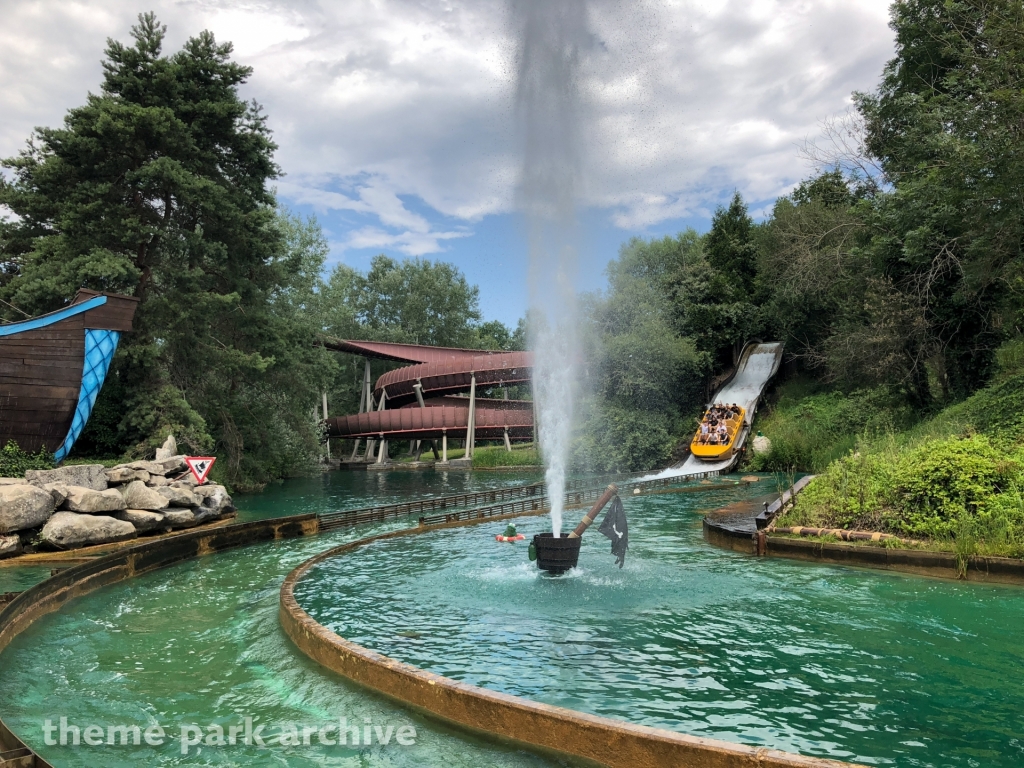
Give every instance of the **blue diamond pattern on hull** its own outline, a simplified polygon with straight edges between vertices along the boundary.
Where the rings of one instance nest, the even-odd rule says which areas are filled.
[[[120,333],[116,331],[86,329],[85,334],[85,352],[82,381],[76,410],[71,427],[62,445],[56,452],[54,458],[58,463],[64,459],[83,430],[93,408],[104,381],[119,340]]]

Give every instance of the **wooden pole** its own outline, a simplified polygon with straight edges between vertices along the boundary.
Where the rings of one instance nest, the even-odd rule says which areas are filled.
[[[415,384],[414,382],[414,389],[420,408],[426,408],[422,393],[422,387],[421,382],[418,378]],[[435,461],[439,458],[437,449],[436,440],[432,439],[430,443]],[[417,450],[419,450],[420,445],[417,441]],[[419,454],[417,454],[417,460],[419,460]]]
[[[512,448],[510,442],[509,434],[507,425],[504,428],[504,440],[507,452],[511,452]]]
[[[323,416],[325,423],[328,417],[328,409],[327,394],[325,390],[322,394],[323,412]],[[330,460],[331,458],[330,442],[330,438],[328,436],[326,444],[327,459]]]
[[[593,522],[602,509],[617,493],[617,486],[611,483],[606,489],[602,495],[584,517],[576,528],[569,536],[569,538],[580,538]]]
[[[471,382],[466,445],[466,449],[465,453],[466,457],[472,459],[475,445],[476,382],[475,371],[471,375]]]

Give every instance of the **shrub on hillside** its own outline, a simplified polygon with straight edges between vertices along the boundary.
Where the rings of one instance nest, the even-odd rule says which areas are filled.
[[[1019,547],[1024,541],[1024,502],[1019,491],[1024,487],[1024,454],[1007,455],[983,435],[930,440],[901,453],[893,440],[871,451],[853,452],[832,464],[802,492],[795,508],[780,521],[780,526],[797,524],[880,530],[914,538],[954,541],[966,537],[998,545]]]

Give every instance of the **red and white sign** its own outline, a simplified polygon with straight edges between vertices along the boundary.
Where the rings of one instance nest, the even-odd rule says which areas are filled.
[[[190,469],[198,484],[203,485],[211,469],[216,460],[216,457],[192,457],[186,456],[185,461],[189,469]]]

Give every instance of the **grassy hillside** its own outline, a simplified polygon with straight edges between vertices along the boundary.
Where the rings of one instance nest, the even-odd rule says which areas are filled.
[[[843,455],[824,466],[804,465],[820,474],[799,497],[797,505],[779,521],[779,525],[802,525],[884,531],[956,551],[962,555],[989,554],[1024,557],[1024,357],[1013,345],[1000,350],[1000,371],[990,385],[930,418],[896,428],[897,418],[884,430],[867,420],[858,432],[850,432],[857,419],[844,422],[815,415],[821,412],[833,415],[846,409],[864,415],[853,405],[841,406],[820,393],[790,404],[780,396],[778,406],[765,416],[761,430],[778,436],[782,451],[820,434],[824,445],[807,453],[811,462],[819,462],[831,452],[843,451]],[[900,409],[878,409],[894,417],[900,417]],[[774,446],[771,454],[757,459],[767,463],[777,453]]]

